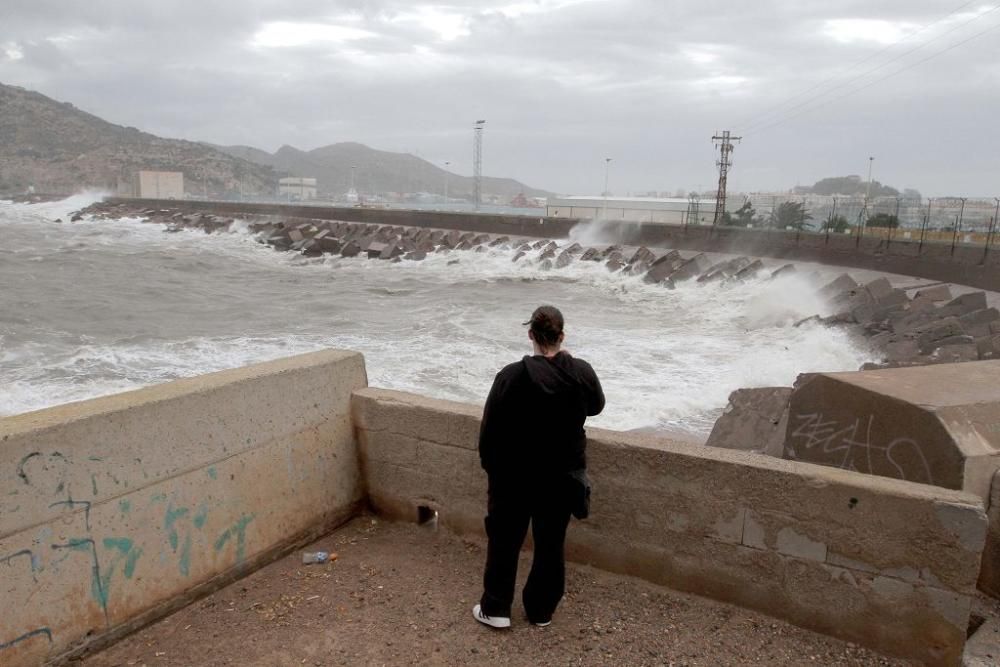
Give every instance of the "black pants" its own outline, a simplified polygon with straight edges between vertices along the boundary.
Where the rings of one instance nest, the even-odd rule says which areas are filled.
[[[522,594],[523,603],[529,621],[537,623],[549,621],[564,593],[565,577],[564,544],[570,513],[565,483],[562,478],[515,479],[498,475],[489,475],[488,504],[485,526],[488,538],[487,558],[484,576],[484,591],[481,601],[482,612],[490,616],[511,616],[519,554],[530,522],[534,543],[532,566]]]

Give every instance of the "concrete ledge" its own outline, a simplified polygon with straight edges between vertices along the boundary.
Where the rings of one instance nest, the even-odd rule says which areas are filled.
[[[5,490],[0,499],[0,563],[8,572],[0,586],[10,611],[0,618],[0,661],[5,665],[27,665],[52,660],[119,634],[253,568],[351,515],[364,497],[350,412],[351,392],[366,385],[363,357],[356,353],[329,351],[289,358],[0,420],[0,476]]]
[[[986,518],[981,500],[965,493],[736,451],[720,450],[647,436],[590,429],[588,453],[594,490],[592,518],[571,528],[567,549],[571,559],[763,611],[797,624],[872,647],[883,652],[942,665],[959,664],[986,533]],[[370,501],[377,511],[414,521],[420,504],[438,508],[441,523],[457,531],[482,533],[486,480],[475,453],[480,408],[385,390],[365,389],[355,393],[353,407]]]

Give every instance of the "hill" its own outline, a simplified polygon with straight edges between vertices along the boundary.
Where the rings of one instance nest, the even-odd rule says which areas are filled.
[[[799,186],[793,190],[798,193],[806,194],[831,195],[861,197],[868,192],[868,182],[856,174],[842,177],[830,177],[819,180],[812,186]],[[885,185],[874,179],[871,184],[870,197],[901,197],[905,199],[920,199],[921,195],[918,191],[911,189],[906,189],[901,192],[896,188]]]
[[[272,154],[247,146],[214,146],[230,155],[271,167],[280,172],[295,176],[317,178],[320,194],[341,195],[351,187],[352,177],[357,190],[365,195],[392,192],[428,192],[438,194],[443,193],[446,177],[449,197],[471,199],[473,187],[472,177],[457,175],[414,155],[377,150],[359,143],[343,142],[305,151],[285,145]],[[546,197],[552,193],[530,187],[511,178],[483,177],[483,192],[509,199],[522,192],[529,197]]]
[[[61,103],[41,94],[18,87],[0,84],[0,191],[22,191],[30,185],[40,192],[68,193],[83,187],[96,187],[116,191],[120,181],[128,181],[138,169],[157,169],[184,172],[187,191],[196,194],[223,195],[228,192],[238,192],[242,186],[252,192],[274,192],[276,178],[272,169],[257,162],[238,158],[201,143],[159,137],[134,128],[115,125],[66,103]]]

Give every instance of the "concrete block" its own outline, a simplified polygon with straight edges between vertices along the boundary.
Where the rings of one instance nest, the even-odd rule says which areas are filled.
[[[985,499],[993,473],[1000,465],[1000,382],[1000,361],[984,361],[958,365],[939,365],[855,373],[814,374],[798,385],[792,394],[785,449],[788,458],[967,491]],[[962,345],[940,348],[944,350],[962,350]],[[971,353],[977,353],[973,343]]]
[[[768,387],[764,388],[738,389],[730,394],[729,402],[722,415],[718,418],[706,443],[707,446],[758,452],[781,458],[787,425],[789,399],[793,389],[786,387]]]

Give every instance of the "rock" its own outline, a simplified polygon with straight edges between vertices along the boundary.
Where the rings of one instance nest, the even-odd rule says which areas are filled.
[[[926,298],[933,302],[949,301],[953,299],[949,285],[937,285],[921,289],[915,293],[914,300],[921,298]]]
[[[409,260],[418,261],[426,259],[427,253],[424,251],[416,250],[405,254],[402,259]]]
[[[500,236],[500,237],[493,239],[489,244],[490,247],[495,247],[504,244],[509,243],[510,240],[508,236]]]
[[[652,264],[656,258],[652,252],[643,246],[637,249],[636,251],[628,262],[629,265],[633,265],[643,261],[648,265]]]
[[[755,260],[737,271],[733,276],[734,279],[739,280],[746,280],[753,279],[759,272],[763,270],[763,264],[761,260]]]
[[[594,248],[588,248],[581,254],[580,259],[582,261],[600,261],[601,258],[598,250]]]
[[[601,254],[601,259],[609,259],[611,255],[616,253],[621,254],[623,248],[619,245],[611,245],[604,249]]]
[[[884,352],[886,360],[890,362],[911,361],[920,355],[920,349],[918,343],[913,340],[901,340],[903,341],[890,342],[884,345]]]
[[[824,297],[831,298],[846,291],[858,288],[858,283],[845,272],[829,283],[818,290],[819,294]]]
[[[796,273],[796,266],[793,264],[786,264],[772,272],[770,278],[773,279],[783,276],[787,276]]]
[[[985,292],[974,292],[959,296],[941,307],[941,311],[942,316],[959,316],[979,310],[986,309],[987,305]]]
[[[539,260],[546,260],[551,258],[555,256],[555,248],[550,247],[546,247],[539,256]]]
[[[901,289],[891,289],[875,298],[876,304],[880,307],[902,306],[909,303],[909,298],[905,291]]]
[[[977,361],[979,358],[979,350],[977,344],[969,336],[969,342],[948,345],[935,348],[930,354],[931,358],[940,363],[957,363],[971,361]]]
[[[389,247],[388,244],[377,241],[372,241],[366,246],[365,251],[369,259],[376,259],[380,257],[383,251]]]
[[[564,250],[558,257],[555,264],[556,268],[563,268],[569,265],[573,260],[574,255],[567,250]]]
[[[983,360],[1000,358],[1000,335],[977,337],[976,341],[979,358]]]
[[[549,270],[553,268],[553,264],[551,259],[545,259],[539,263],[539,268],[542,270]]]
[[[937,342],[956,336],[963,336],[965,332],[957,318],[953,317],[949,317],[926,325],[914,333],[917,333],[916,339],[921,351],[925,354],[929,353],[935,348],[939,346]]]
[[[404,253],[403,247],[397,243],[391,243],[386,245],[386,246],[379,255],[378,258],[382,260],[387,260],[394,259],[400,256]]]
[[[865,289],[869,294],[873,301],[878,301],[889,294],[894,290],[887,278],[882,277],[865,284]]]
[[[700,253],[681,263],[669,277],[672,283],[690,280],[702,273],[707,267],[709,262],[704,254]]]
[[[959,317],[958,319],[966,333],[975,337],[979,337],[988,336],[991,332],[991,324],[1000,320],[1000,312],[995,308],[986,308],[979,310],[973,311]]]
[[[608,259],[605,265],[607,269],[611,272],[616,272],[622,269],[624,265],[619,257],[613,257]]]
[[[788,409],[792,387],[766,387],[762,388],[739,389],[731,393],[726,409],[716,422],[706,444],[710,446],[756,452],[778,457],[782,456],[788,416]]]
[[[675,251],[659,258],[653,262],[643,278],[644,282],[652,284],[661,283],[673,274],[681,263],[679,256]]]
[[[354,257],[360,254],[361,250],[361,247],[358,241],[353,240],[346,243],[342,248],[340,252],[342,257]]]

